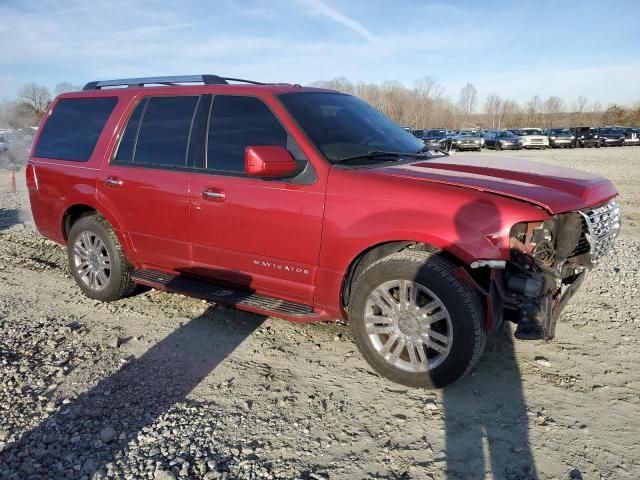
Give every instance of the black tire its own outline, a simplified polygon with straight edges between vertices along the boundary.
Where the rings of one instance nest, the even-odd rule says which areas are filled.
[[[362,355],[372,368],[384,377],[392,381],[409,387],[420,388],[442,388],[452,383],[470,371],[482,354],[486,340],[486,331],[483,311],[478,295],[454,274],[455,265],[436,253],[420,251],[404,251],[381,259],[369,266],[356,280],[349,306],[349,323],[356,344]],[[409,280],[417,283],[429,290],[441,301],[449,315],[451,322],[451,344],[449,352],[441,363],[428,371],[414,372],[401,369],[385,360],[373,345],[366,330],[365,313],[367,302],[371,294],[378,286],[392,280]]]
[[[114,301],[131,295],[137,287],[131,278],[133,269],[126,256],[115,233],[108,222],[101,215],[95,214],[79,218],[73,225],[70,230],[67,243],[68,262],[71,274],[80,288],[87,297],[104,302]],[[75,262],[75,243],[84,232],[89,232],[101,240],[110,259],[110,272],[106,284],[100,289],[93,289],[83,281]]]

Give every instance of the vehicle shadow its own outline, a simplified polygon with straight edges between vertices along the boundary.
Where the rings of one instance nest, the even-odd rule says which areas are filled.
[[[443,390],[443,406],[445,419],[446,453],[446,470],[448,479],[482,479],[486,478],[522,480],[534,480],[538,477],[529,439],[527,410],[523,392],[521,374],[515,355],[511,329],[507,328],[489,340],[486,350],[473,374]]]
[[[523,393],[522,378],[515,353],[512,323],[505,321],[494,336],[489,336],[484,353],[472,374],[445,388],[443,392],[443,406],[445,419],[446,453],[446,466],[447,478],[468,480],[488,478],[522,480],[534,480],[538,477],[529,439],[527,409]],[[472,232],[467,222],[486,222],[485,231],[502,231],[502,221],[499,208],[493,203],[485,198],[468,203],[456,213],[455,226],[458,238],[467,239]]]
[[[0,231],[8,229],[13,226],[17,224],[21,223],[20,216],[18,210],[14,209],[8,209],[0,208]]]
[[[129,442],[177,403],[185,401],[188,394],[263,323],[266,317],[212,306],[206,312],[178,328],[137,358],[129,361],[115,373],[99,382],[14,442],[6,445],[0,452],[0,477],[8,479],[37,478],[87,478],[118,458]],[[233,321],[225,321],[231,316]]]

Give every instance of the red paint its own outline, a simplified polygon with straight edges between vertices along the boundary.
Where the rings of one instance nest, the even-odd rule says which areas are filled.
[[[438,158],[406,165],[369,169],[335,169],[322,157],[277,100],[277,93],[312,90],[287,86],[215,85],[134,88],[70,93],[61,97],[117,96],[119,100],[89,161],[81,163],[31,157],[27,173],[32,210],[38,230],[45,236],[64,245],[64,213],[78,204],[98,210],[112,225],[133,265],[208,278],[264,294],[312,305],[319,312],[317,318],[346,318],[339,295],[350,263],[372,246],[392,241],[407,240],[424,242],[445,250],[467,264],[476,259],[509,259],[508,233],[513,223],[543,220],[554,214],[600,204],[617,194],[610,181],[592,174],[519,160],[499,159],[469,155]],[[206,93],[249,95],[262,99],[278,117],[311,162],[316,173],[316,181],[305,186],[282,180],[121,166],[110,163],[117,141],[136,102],[145,95],[201,94]],[[292,166],[275,147],[257,147],[247,150],[247,173],[276,175],[288,171]]]
[[[252,147],[247,147],[245,153],[245,173],[250,176],[265,177],[270,177],[274,178],[290,176],[296,172],[296,163],[286,149],[280,146],[254,146]]]

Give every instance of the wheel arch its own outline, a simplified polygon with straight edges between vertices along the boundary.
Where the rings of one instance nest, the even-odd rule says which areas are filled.
[[[437,252],[455,264],[464,268],[465,264],[462,260],[450,252],[434,245],[423,241],[411,240],[392,240],[375,244],[358,253],[350,262],[343,279],[340,293],[340,297],[343,305],[348,305],[354,281],[369,266],[375,262],[385,257],[404,250],[427,251]]]
[[[67,207],[62,216],[61,229],[62,236],[66,244],[68,240],[68,236],[72,226],[76,222],[81,218],[93,214],[97,214],[103,217],[109,224],[115,233],[125,253],[129,259],[132,259],[133,249],[128,237],[122,230],[116,219],[102,208],[86,203],[76,203]]]

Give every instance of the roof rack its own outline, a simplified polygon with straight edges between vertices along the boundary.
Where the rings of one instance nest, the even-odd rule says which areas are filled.
[[[107,87],[142,87],[146,85],[177,85],[187,83],[202,83],[206,85],[223,84],[229,84],[229,82],[236,82],[247,83],[257,85],[267,85],[265,83],[249,80],[227,77],[222,77],[215,75],[201,74],[203,75],[166,76],[133,78],[112,80],[95,81],[87,83],[82,90],[98,90]]]

